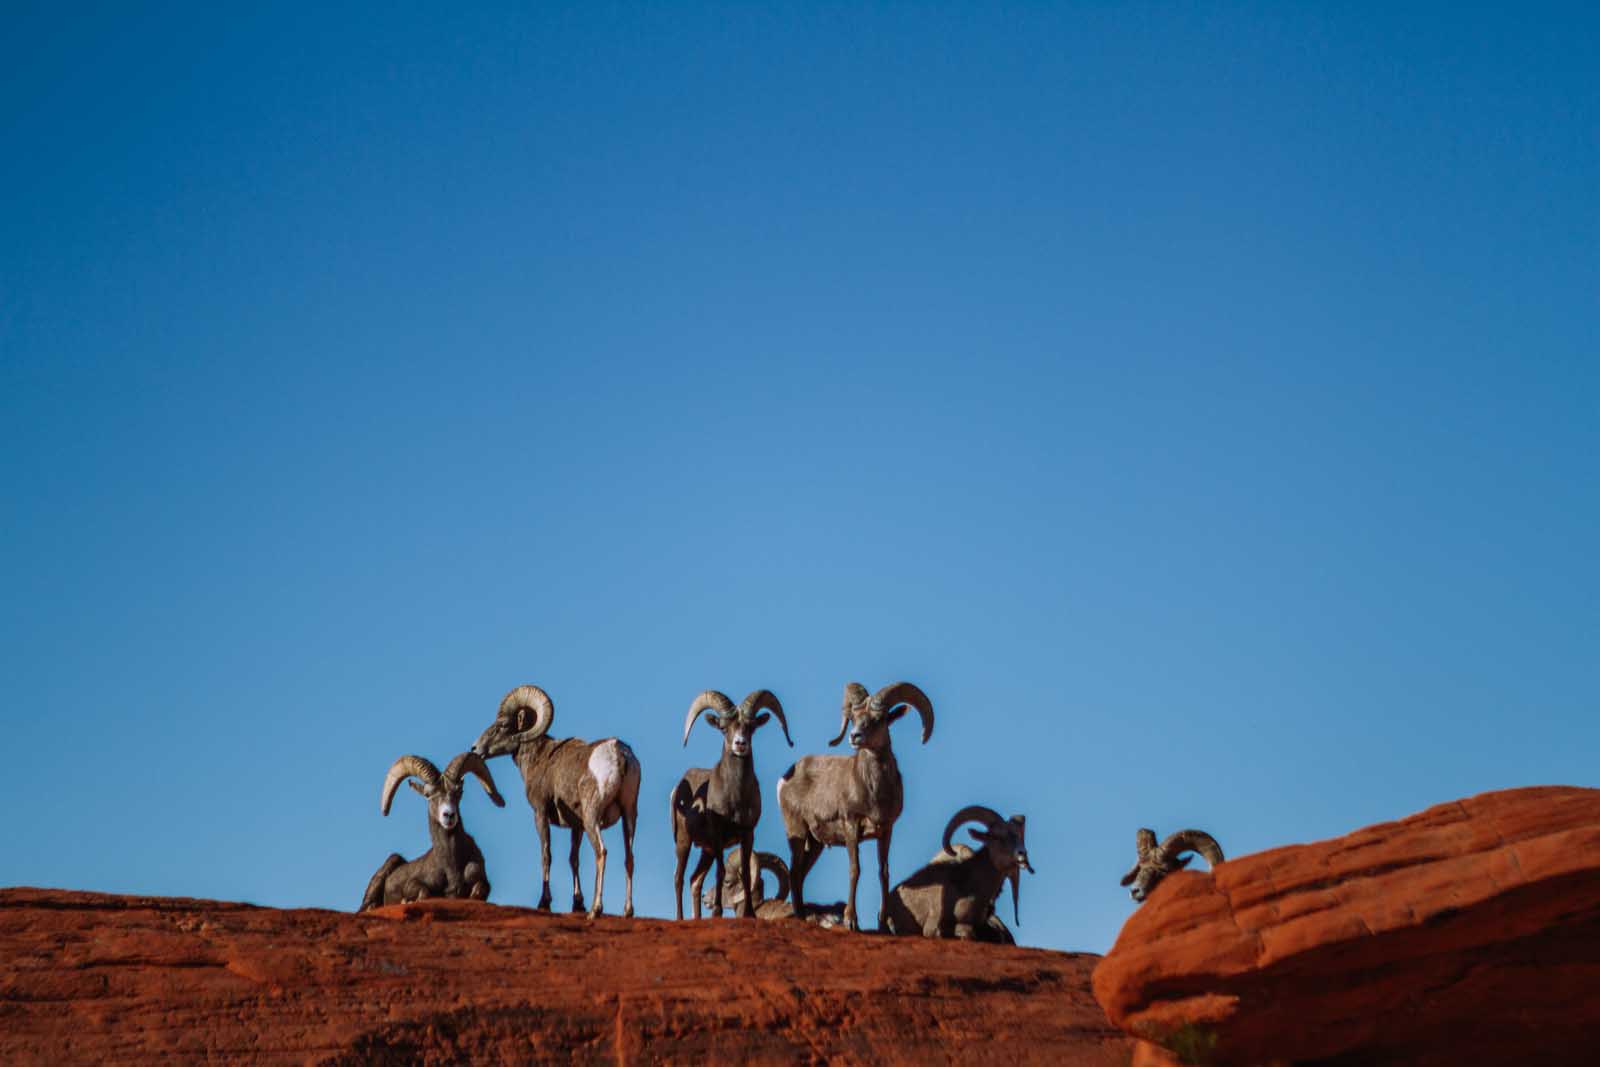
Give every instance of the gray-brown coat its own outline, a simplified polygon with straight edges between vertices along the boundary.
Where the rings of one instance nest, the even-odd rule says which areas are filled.
[[[526,797],[533,813],[541,849],[542,890],[538,908],[550,908],[551,825],[571,829],[570,863],[573,880],[573,912],[584,911],[579,869],[580,844],[586,834],[596,855],[595,890],[590,916],[601,913],[607,854],[600,832],[621,820],[625,853],[626,889],[624,916],[633,916],[634,839],[641,774],[641,765],[628,745],[615,737],[590,743],[577,738],[553,739],[546,736],[554,717],[553,702],[539,686],[525,685],[513,689],[502,701],[495,720],[476,741],[472,750],[486,759],[511,754],[524,780]]]
[[[413,755],[402,756],[390,767],[382,787],[380,812],[387,817],[395,791],[403,780],[428,801],[428,827],[432,848],[409,863],[397,852],[390,855],[370,880],[358,910],[432,897],[487,899],[490,889],[483,857],[473,838],[465,830],[459,812],[465,773],[476,775],[494,805],[505,806],[485,762],[471,751],[457,755],[442,773],[427,759]]]
[[[866,689],[854,681],[845,687],[840,732],[828,744],[835,746],[848,735],[855,754],[848,756],[806,756],[788,769],[778,783],[777,794],[791,853],[792,895],[796,912],[804,915],[804,880],[825,847],[843,845],[849,855],[849,891],[846,899],[845,922],[852,930],[859,929],[855,904],[860,870],[859,847],[862,840],[876,839],[881,900],[888,901],[888,858],[894,825],[904,807],[904,787],[890,741],[890,726],[914,707],[921,717],[923,744],[930,738],[935,721],[931,700],[916,686],[908,682],[894,683],[869,696]]]
[[[792,748],[781,703],[768,689],[751,692],[737,708],[726,695],[714,690],[703,691],[692,702],[685,720],[683,742],[685,746],[702,711],[706,721],[723,735],[721,756],[714,768],[691,768],[674,788],[668,800],[676,853],[674,883],[677,918],[683,919],[682,899],[684,876],[689,853],[696,844],[703,850],[691,879],[691,899],[694,918],[701,918],[700,890],[711,864],[717,864],[713,915],[722,915],[723,851],[730,842],[739,845],[741,860],[748,860],[755,829],[761,814],[761,797],[755,772],[752,743],[755,731],[776,715]],[[738,914],[749,917],[752,912],[741,902]]]
[[[995,915],[995,902],[1003,884],[1010,881],[1013,899],[1014,922],[1019,922],[1018,889],[1022,869],[1032,873],[1025,842],[1025,816],[1017,815],[1005,820],[998,812],[979,804],[960,809],[948,822],[943,835],[942,850],[931,862],[897,885],[889,896],[880,928],[893,934],[1013,943],[1011,935]],[[951,847],[951,838],[956,829],[969,820],[983,822],[983,829],[970,832],[981,848]]]

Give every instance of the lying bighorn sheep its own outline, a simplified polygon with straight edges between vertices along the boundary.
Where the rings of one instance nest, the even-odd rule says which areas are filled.
[[[706,721],[724,735],[720,759],[712,769],[695,768],[688,770],[669,796],[670,819],[676,848],[675,899],[678,920],[683,918],[682,892],[688,854],[696,844],[703,850],[690,880],[694,918],[701,918],[700,890],[709,867],[716,864],[714,917],[722,916],[721,890],[724,872],[723,852],[729,843],[739,844],[741,861],[748,859],[761,809],[761,798],[753,764],[752,742],[755,731],[776,715],[792,748],[781,703],[768,689],[752,691],[736,708],[726,695],[710,689],[701,693],[692,702],[685,720],[683,742],[685,746],[702,710]],[[753,918],[753,912],[742,902],[750,897],[748,885],[743,887],[738,914]],[[750,866],[741,862],[741,872]]]
[[[1019,923],[1018,890],[1022,869],[1033,873],[1025,843],[1025,816],[1016,815],[1007,820],[991,808],[973,804],[958,811],[945,827],[941,852],[927,865],[896,886],[888,898],[881,928],[891,933],[1014,943],[1014,939],[993,912],[1003,882],[1010,881],[1013,900],[1014,921]],[[951,847],[951,836],[962,824],[969,821],[982,821],[984,828],[969,831],[982,848],[974,850],[966,846]]]
[[[538,908],[550,908],[550,824],[571,829],[570,863],[573,877],[573,912],[584,910],[579,867],[580,844],[586,832],[596,855],[594,899],[589,916],[601,913],[607,852],[600,833],[621,819],[625,851],[626,893],[624,916],[633,916],[634,837],[642,768],[628,745],[616,737],[590,743],[574,738],[555,740],[546,736],[554,717],[553,701],[540,687],[525,684],[514,689],[502,700],[495,722],[477,739],[472,750],[487,759],[511,753],[523,778],[541,846],[542,890]]]
[[[893,827],[904,806],[903,782],[891,746],[889,726],[914,707],[921,715],[923,744],[930,738],[935,721],[931,701],[919,688],[908,682],[893,683],[870,696],[865,688],[853,682],[845,686],[840,733],[828,743],[834,747],[849,733],[853,756],[806,756],[789,768],[777,784],[777,794],[790,848],[795,912],[804,915],[804,879],[826,846],[845,845],[849,856],[849,888],[844,919],[851,930],[859,929],[855,904],[860,869],[859,842],[877,838],[881,900],[889,899],[888,859]]]
[[[1123,886],[1131,885],[1130,894],[1135,901],[1143,902],[1166,875],[1185,867],[1191,862],[1192,856],[1179,857],[1184,852],[1199,852],[1213,868],[1224,861],[1223,851],[1215,839],[1205,832],[1191,829],[1175,832],[1158,846],[1154,830],[1143,828],[1136,833],[1137,863],[1120,881]]]
[[[494,805],[505,806],[486,765],[478,755],[468,752],[456,756],[442,773],[429,760],[410,754],[398,758],[386,774],[381,796],[381,813],[388,816],[394,794],[402,779],[428,800],[428,825],[432,848],[410,863],[397,853],[390,855],[369,882],[358,910],[430,897],[487,899],[490,888],[481,851],[465,830],[458,811],[466,772],[477,776]]]
[[[750,891],[756,917],[764,919],[782,919],[794,916],[794,908],[788,899],[791,882],[788,866],[775,854],[760,850],[751,852],[753,868],[750,880]],[[737,907],[743,899],[742,865],[737,847],[727,851],[723,888],[724,903],[731,907]],[[827,905],[807,905],[806,920],[827,928],[839,926],[843,921],[843,901]],[[777,884],[775,895],[766,897],[761,875],[771,871]],[[708,908],[715,905],[715,887],[704,889],[703,900]]]

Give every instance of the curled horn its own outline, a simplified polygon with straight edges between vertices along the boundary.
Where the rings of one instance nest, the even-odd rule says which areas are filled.
[[[509,692],[501,702],[498,714],[502,717],[512,710],[525,707],[534,709],[536,713],[535,722],[531,728],[519,735],[520,740],[529,741],[544,735],[549,729],[553,721],[554,715],[553,701],[543,689],[535,685],[520,685]]]
[[[954,854],[951,844],[951,839],[955,831],[964,823],[970,821],[981,821],[991,830],[996,826],[1005,823],[1005,819],[997,812],[983,805],[970,805],[959,810],[948,822],[943,834],[943,849],[945,853]]]
[[[1121,879],[1120,884],[1124,886],[1130,885],[1138,875],[1141,867],[1157,848],[1157,839],[1153,830],[1146,828],[1140,828],[1136,834],[1136,849],[1138,858],[1133,868]]]
[[[1224,861],[1224,855],[1220,846],[1212,836],[1203,831],[1188,829],[1173,833],[1161,844],[1160,849],[1163,859],[1170,863],[1185,851],[1193,851],[1201,855],[1212,867]]]
[[[505,800],[497,790],[490,771],[484,759],[476,753],[468,751],[455,756],[443,772],[444,776],[458,783],[463,782],[463,773],[471,773],[479,780],[491,801],[498,807],[505,807]]]
[[[777,886],[776,895],[766,899],[785,900],[789,896],[791,884],[790,872],[785,862],[774,853],[762,851],[755,851],[753,857],[756,867],[752,881],[752,885],[757,885],[763,872],[769,871],[773,872]]]
[[[853,709],[869,699],[869,695],[865,687],[855,682],[850,682],[845,688],[842,710],[841,724],[838,734],[827,743],[831,746],[837,746],[844,738],[849,728]]]
[[[1013,912],[1014,924],[1020,927],[1019,896],[1020,866],[1013,866],[1007,874],[1013,900]]]
[[[915,708],[919,712],[922,722],[922,742],[926,743],[932,735],[934,724],[934,713],[931,701],[922,690],[912,683],[901,681],[880,689],[872,698],[873,706],[880,711],[887,711],[899,704],[905,704]]]
[[[422,757],[414,755],[405,755],[398,758],[391,766],[387,773],[383,786],[381,797],[381,813],[386,816],[389,812],[394,794],[400,783],[409,777],[415,777],[422,781],[425,787],[431,789],[436,785],[440,776],[439,771],[433,763]]]
[[[761,689],[748,695],[739,707],[738,711],[741,718],[752,719],[758,711],[769,710],[780,723],[789,746],[794,747],[788,730],[785,716],[781,704],[776,696],[766,689]]]
[[[726,695],[714,690],[706,690],[699,694],[690,705],[684,724],[683,743],[685,747],[691,731],[701,711],[715,709],[720,717],[725,717],[736,710],[733,704]]]

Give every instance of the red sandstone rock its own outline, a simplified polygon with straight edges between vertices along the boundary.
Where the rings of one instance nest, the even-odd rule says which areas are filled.
[[[1093,955],[845,934],[784,922],[672,922],[559,916],[462,900],[399,905],[359,915],[319,910],[288,911],[209,901],[14,889],[0,891],[0,1062],[6,1065],[243,1063],[284,1065],[631,1063],[1029,1063],[1119,1067],[1128,1061],[1128,1041],[1108,1024],[1087,990]]]
[[[1225,862],[1214,873],[1184,872],[1168,877],[1128,922],[1092,978],[1095,993],[1111,1020],[1127,1032],[1190,1048],[1189,1061],[1226,1065],[1315,1062],[1320,1066],[1600,1063],[1600,790],[1546,787],[1491,793],[1438,806],[1408,818],[1319,843],[1278,849]],[[1135,1064],[1175,1063],[1151,1047],[1138,1048]]]

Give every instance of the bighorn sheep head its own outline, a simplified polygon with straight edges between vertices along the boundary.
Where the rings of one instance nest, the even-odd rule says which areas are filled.
[[[756,907],[767,901],[785,901],[789,895],[791,883],[788,865],[774,853],[763,851],[752,851],[751,904]],[[735,847],[727,852],[723,886],[723,904],[735,908],[743,901],[743,889],[739,848]],[[708,908],[715,907],[715,886],[709,886],[704,889],[702,897],[704,906]],[[761,877],[770,871],[776,882],[776,891],[770,895],[765,893]]]
[[[1025,840],[1025,815],[1015,815],[1007,820],[994,810],[982,805],[968,805],[953,815],[943,832],[942,845],[945,854],[955,855],[951,845],[951,837],[961,825],[971,820],[984,823],[983,829],[973,829],[969,831],[974,840],[984,847],[984,851],[996,868],[1010,883],[1013,900],[1014,922],[1020,926],[1018,899],[1021,869],[1035,874],[1029,861]]]
[[[1137,863],[1121,880],[1120,885],[1131,886],[1130,893],[1135,902],[1143,902],[1166,875],[1186,867],[1193,857],[1180,855],[1187,852],[1198,852],[1213,867],[1224,861],[1223,851],[1214,838],[1205,832],[1191,829],[1175,832],[1158,846],[1154,830],[1143,828],[1136,833]]]
[[[705,711],[705,721],[722,733],[726,750],[735,757],[745,758],[750,755],[752,738],[755,731],[776,715],[789,745],[793,747],[781,704],[776,696],[766,689],[751,692],[736,708],[726,695],[714,690],[703,691],[692,703],[685,719],[683,741],[685,747],[700,712]]]
[[[907,682],[892,683],[869,696],[867,690],[858,683],[851,682],[845,688],[839,734],[827,743],[835,747],[848,735],[852,748],[881,750],[889,744],[889,725],[903,717],[909,708],[916,708],[922,720],[922,742],[926,744],[934,730],[934,714],[931,700],[914,684]]]
[[[522,685],[511,690],[501,702],[495,721],[480,736],[472,747],[472,752],[486,759],[515,752],[522,743],[542,737],[548,732],[554,717],[553,702],[545,691],[534,685]]]
[[[459,823],[459,804],[463,790],[464,775],[470,773],[477,777],[495,806],[503,807],[505,802],[495,786],[490,772],[482,757],[471,751],[457,755],[442,773],[427,759],[414,755],[405,755],[396,760],[387,773],[381,795],[381,813],[386,816],[389,812],[394,794],[402,780],[428,800],[430,820],[436,821],[443,830],[452,831]]]

